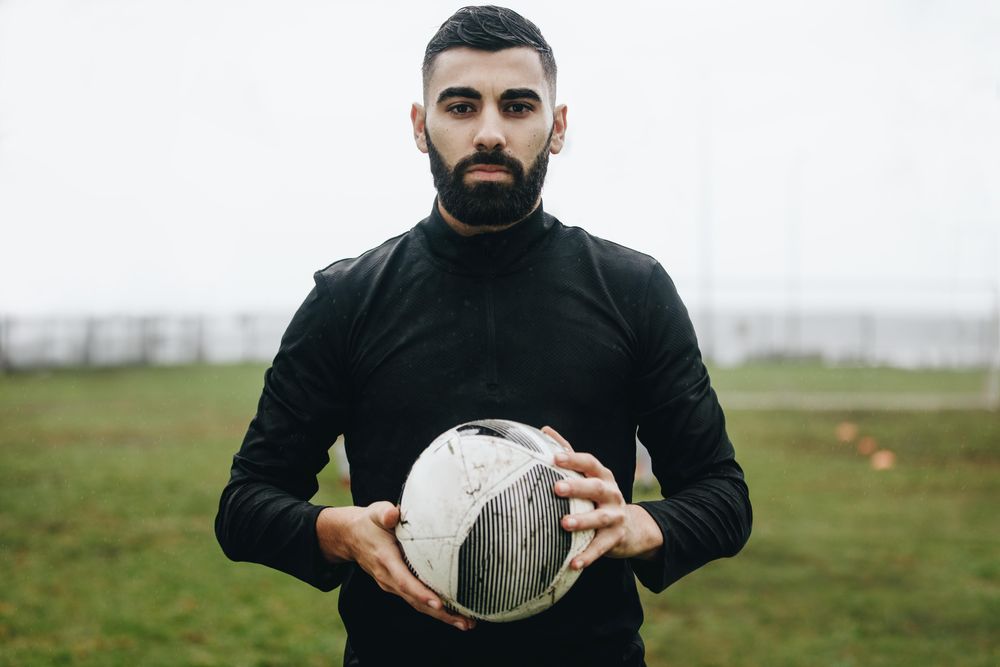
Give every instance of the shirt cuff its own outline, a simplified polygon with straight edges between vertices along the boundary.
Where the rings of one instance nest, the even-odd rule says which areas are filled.
[[[633,558],[629,559],[629,563],[636,577],[643,586],[652,591],[658,593],[665,589],[672,581],[668,574],[667,560],[669,532],[665,516],[662,512],[656,511],[656,501],[643,501],[636,503],[650,514],[661,530],[663,537],[663,543],[656,556],[650,560]]]
[[[349,570],[350,563],[333,564],[326,560],[321,550],[315,528],[316,522],[320,512],[328,506],[321,505],[312,505],[309,510],[307,525],[312,527],[311,549],[312,559],[309,576],[306,582],[323,591],[328,592],[339,586],[345,578]]]

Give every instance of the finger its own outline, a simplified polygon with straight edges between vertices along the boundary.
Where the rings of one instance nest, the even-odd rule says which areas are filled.
[[[390,583],[390,591],[401,597],[416,610],[455,627],[461,630],[468,630],[475,627],[475,620],[455,613],[445,608],[438,595],[414,576],[404,564],[400,555],[399,560],[384,564],[387,570],[386,575]]]
[[[555,462],[558,466],[579,472],[587,477],[598,477],[610,481],[614,480],[613,473],[591,454],[587,453],[568,452],[555,454]]]
[[[597,531],[615,526],[624,524],[624,516],[620,513],[610,511],[606,509],[599,509],[592,511],[572,514],[568,514],[562,517],[560,524],[565,530],[572,531],[579,531],[592,530]]]
[[[595,561],[613,548],[620,540],[620,535],[616,535],[614,530],[602,530],[597,533],[586,549],[571,561],[571,568],[577,570],[581,570],[590,565]]]
[[[359,565],[371,575],[382,589],[403,599],[416,610],[462,630],[472,629],[476,625],[474,620],[453,613],[445,608],[438,595],[412,574],[403,560],[402,551],[392,532],[399,519],[399,507],[385,501],[378,501],[368,506],[368,517],[377,529],[371,536],[364,552],[366,557],[359,559]]]
[[[464,631],[473,629],[476,625],[476,621],[474,619],[462,616],[449,610],[441,605],[440,601],[434,600],[427,602],[415,599],[411,600],[404,596],[402,596],[414,609],[451,626],[459,630]]]
[[[618,493],[617,489],[602,479],[595,477],[564,479],[557,482],[553,486],[555,494],[562,497],[584,498],[596,502],[616,502]]]
[[[543,426],[541,431],[552,438],[565,449],[571,452],[574,451],[573,448],[567,440],[553,428],[549,426]]]

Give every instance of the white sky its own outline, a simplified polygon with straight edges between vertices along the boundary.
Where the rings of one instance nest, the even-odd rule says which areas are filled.
[[[690,305],[841,307],[950,310],[988,310],[1000,288],[1000,5],[993,0],[801,1],[761,0],[757,2],[514,2],[509,4],[537,23],[553,47],[560,67],[559,99],[569,105],[568,147],[551,161],[545,208],[565,222],[652,254],[666,266]],[[311,272],[339,258],[353,256],[410,227],[429,212],[434,194],[425,156],[414,148],[407,113],[420,94],[419,65],[427,39],[461,3],[436,1],[345,4],[312,0],[0,0],[0,314],[228,312],[294,309],[311,285]]]

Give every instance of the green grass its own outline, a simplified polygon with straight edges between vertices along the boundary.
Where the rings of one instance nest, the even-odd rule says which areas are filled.
[[[1000,418],[990,413],[860,413],[840,415],[799,412],[731,412],[730,430],[749,481],[756,519],[750,543],[735,560],[712,563],[659,596],[644,595],[651,664],[796,666],[997,665],[1000,657],[997,633],[1000,608],[1000,523],[995,512],[1000,493]],[[841,419],[853,419],[862,433],[898,455],[896,468],[876,472],[852,445],[838,442],[833,432]]]
[[[344,634],[336,612],[336,596],[323,594],[284,575],[259,566],[229,563],[216,544],[211,524],[231,460],[254,409],[263,378],[260,367],[203,367],[25,375],[0,379],[0,569],[5,584],[0,591],[0,665],[329,665],[331,655],[342,655]],[[332,467],[324,472],[323,502],[346,502],[334,483]]]
[[[909,394],[975,394],[983,391],[987,378],[987,370],[978,368],[958,370],[915,370],[894,368],[833,366],[829,367],[811,363],[760,363],[731,368],[712,368],[713,382],[723,390],[739,392],[793,392],[804,391],[828,393],[847,393],[851,392]]]
[[[260,366],[139,369],[0,376],[0,665],[338,665],[345,635],[336,610],[337,597],[260,566],[228,562],[215,542],[211,524],[232,456],[253,413],[263,378]],[[656,665],[997,665],[1000,661],[997,620],[1000,616],[1000,415],[984,411],[914,412],[825,412],[729,411],[729,429],[750,483],[755,512],[754,535],[738,558],[712,563],[657,596],[644,593],[648,663]],[[810,390],[850,391],[851,387],[965,387],[973,381],[958,376],[858,369],[829,376],[820,368],[786,370],[762,367],[714,373],[724,401],[727,389],[748,390],[779,377]],[[845,419],[898,455],[895,469],[875,472],[850,443],[837,442],[834,428]],[[332,465],[323,473],[319,502],[346,502]]]

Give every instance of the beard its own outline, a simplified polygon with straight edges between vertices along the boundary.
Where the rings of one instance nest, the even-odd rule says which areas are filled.
[[[456,219],[469,226],[506,226],[517,222],[528,216],[534,209],[542,190],[547,170],[552,131],[527,172],[518,160],[497,149],[489,152],[477,152],[460,160],[453,169],[449,169],[443,158],[431,141],[430,132],[425,134],[433,179],[440,203]],[[468,169],[475,165],[497,165],[506,168],[511,176],[511,183],[481,182],[469,186],[465,184],[464,177]]]

